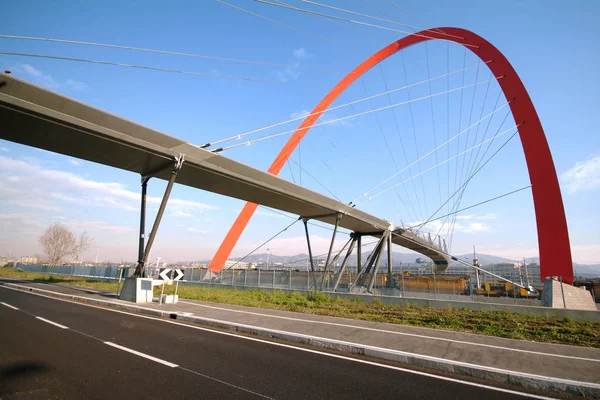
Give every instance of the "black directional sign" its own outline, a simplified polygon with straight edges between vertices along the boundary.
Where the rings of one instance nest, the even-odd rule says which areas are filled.
[[[169,280],[173,281],[177,281],[182,279],[184,275],[183,271],[180,269],[162,268],[161,270],[160,268],[159,278],[162,280],[168,281]]]

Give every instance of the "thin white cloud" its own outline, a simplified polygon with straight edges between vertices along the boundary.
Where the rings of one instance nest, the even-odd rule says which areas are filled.
[[[579,191],[600,188],[600,155],[587,160],[578,162],[571,168],[561,175],[561,179],[564,185],[566,186],[568,193],[575,193]]]
[[[276,73],[276,79],[281,82],[283,83],[287,83],[291,81],[299,79],[300,73],[297,69],[287,68],[283,70]]]
[[[79,166],[81,165],[81,162],[77,160],[73,159],[70,159],[68,160],[72,165]]]
[[[86,204],[90,202],[86,200],[85,199],[67,195],[63,193],[62,193],[52,192],[54,193],[50,193],[50,197],[63,201],[71,203],[80,204]]]
[[[473,222],[468,224],[464,226],[460,226],[455,227],[455,231],[459,232],[470,233],[475,233],[488,231],[492,228],[480,222]]]
[[[200,233],[205,234],[203,233],[207,233],[211,232],[209,230],[205,230],[199,229],[192,227],[188,227],[187,231],[194,233]]]
[[[110,224],[105,221],[99,220],[69,220],[63,223],[72,229],[77,231],[98,232],[123,233],[133,232],[137,230],[132,227],[128,226],[116,225]]]
[[[284,215],[278,214],[274,212],[270,211],[262,211],[258,210],[260,211],[255,211],[254,215],[255,215],[272,218],[286,218]]]
[[[290,118],[292,119],[305,117],[309,115],[311,113],[307,110],[301,110],[303,111],[294,112],[290,114]]]
[[[471,217],[469,218],[462,218],[463,222],[456,222],[454,225],[454,233],[464,233],[469,234],[490,231],[492,227],[482,222],[470,221],[475,216],[462,216],[465,217]],[[444,224],[439,220],[428,222],[421,231],[426,233],[428,232],[432,233],[432,236],[438,232],[443,235],[447,232],[450,226],[449,224]],[[415,222],[413,223],[409,223],[409,226],[417,226],[423,222]]]
[[[56,80],[53,76],[42,71],[29,64],[21,64],[18,66],[11,69],[17,74],[21,73],[30,79],[50,89],[54,89],[65,88],[75,90],[85,90],[88,86],[83,82],[72,79],[67,79],[63,81]]]
[[[474,216],[472,215],[460,215],[455,218],[458,220],[468,220],[473,219]]]
[[[600,263],[600,244],[592,244],[588,245],[571,245],[572,255],[573,261],[578,263],[585,264],[591,264]]]
[[[17,159],[4,156],[0,156],[0,199],[6,204],[39,209],[58,211],[59,209],[53,201],[61,201],[65,202],[117,208],[134,211],[139,209],[139,193],[128,190],[122,183],[94,181],[69,172],[52,169],[47,169],[40,163],[32,163]],[[200,213],[217,208],[204,203],[176,198],[171,198],[166,208],[171,212],[189,213],[194,212]],[[148,205],[158,205],[161,201],[161,197],[147,196]]]
[[[304,48],[298,48],[293,50],[293,57],[299,60],[304,60],[315,57],[314,56],[314,55],[310,53]]]
[[[0,151],[5,152],[9,152],[9,149],[6,147],[2,146],[1,148],[0,146]]]
[[[295,68],[286,68],[276,72],[276,79],[282,83],[286,83],[297,80],[301,75],[300,69]],[[293,49],[292,54],[294,58],[293,65],[297,67],[301,65],[304,60],[315,57],[304,48],[296,48],[298,49]]]
[[[65,81],[65,86],[67,86],[69,88],[76,90],[84,90],[88,88],[88,86],[84,83],[83,82],[70,79],[69,79]]]
[[[194,216],[190,213],[183,212],[179,211],[177,211],[170,214],[169,215],[169,216],[174,217],[191,217]]]

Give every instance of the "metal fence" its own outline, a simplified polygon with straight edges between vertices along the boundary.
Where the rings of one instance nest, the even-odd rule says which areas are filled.
[[[54,275],[62,275],[111,280],[112,279],[119,279],[120,271],[122,271],[122,277],[127,277],[132,275],[135,268],[121,268],[117,266],[57,266],[33,264],[29,264],[17,263],[16,268],[28,272],[33,272]]]
[[[335,274],[331,272],[324,274],[320,272],[313,273],[308,271],[264,269],[241,270],[231,269],[224,270],[219,273],[215,273],[207,269],[188,268],[184,270],[183,282],[211,284],[218,286],[266,288],[294,290],[313,290],[317,282],[316,288],[326,291],[332,291],[335,279]],[[537,299],[519,298],[507,292],[505,296],[497,297],[474,294],[473,290],[467,289],[457,281],[453,282],[441,276],[429,286],[411,287],[405,281],[403,290],[402,280],[394,281],[393,287],[387,287],[387,274],[378,274],[373,292],[374,295],[396,296],[403,296],[409,298],[419,298],[458,301],[463,301],[538,306],[542,303]],[[350,272],[341,277],[337,292],[348,292],[349,283],[356,277],[356,273]]]
[[[229,287],[241,287],[307,291],[315,289],[332,292],[336,275],[332,272],[328,273],[292,270],[258,269],[227,269],[217,273],[204,268],[184,268],[182,282],[206,284]],[[538,306],[542,303],[537,299],[519,298],[510,293],[500,297],[493,297],[475,294],[472,289],[465,288],[465,284],[451,277],[442,275],[426,284],[418,281],[420,277],[414,276],[412,283],[408,277],[404,282],[397,275],[391,287],[387,287],[387,274],[378,274],[373,290],[373,294],[389,296],[456,301],[464,301]],[[119,270],[123,271],[122,277],[132,276],[135,267],[120,268],[116,266],[56,266],[25,264],[18,263],[16,267],[24,271],[58,275],[69,275],[90,278],[113,280],[119,278]],[[356,278],[356,273],[349,271],[341,277],[337,292],[347,292],[351,282]],[[147,276],[156,279],[161,269],[153,267],[146,268]]]

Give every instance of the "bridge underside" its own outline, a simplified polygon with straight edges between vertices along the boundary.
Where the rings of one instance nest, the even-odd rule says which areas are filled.
[[[289,182],[274,175],[251,167],[178,139],[127,120],[5,74],[0,74],[0,138],[14,142],[134,172],[146,178],[153,177],[174,181],[172,169],[175,161],[183,157],[183,168],[177,170],[176,182],[188,186],[259,204],[300,216],[335,225],[337,215],[342,215],[338,226],[362,235],[381,236],[391,228],[390,223],[337,201]],[[392,243],[413,250],[435,261],[437,273],[442,272],[448,267],[448,257],[433,244],[408,231],[398,229],[391,236]]]

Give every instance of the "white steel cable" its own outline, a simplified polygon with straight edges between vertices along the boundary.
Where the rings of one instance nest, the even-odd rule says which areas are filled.
[[[359,16],[384,22],[407,27],[416,31],[416,30],[423,31],[427,31],[438,34],[441,34],[445,36],[463,39],[462,37],[449,34],[442,32],[434,32],[433,30],[421,28],[416,26],[411,25],[398,21],[390,20],[350,10],[336,7],[329,5],[316,2],[308,0],[300,0],[302,2],[318,6]]]
[[[341,121],[376,112],[396,107],[418,101],[438,96],[460,90],[466,88],[485,83],[488,81],[486,80],[475,83],[445,91],[436,93],[407,101],[393,104],[375,109],[339,118],[326,121],[321,123],[315,124],[310,127],[305,127],[265,136],[259,138],[217,149],[218,151],[222,151],[245,145],[250,145],[257,142],[292,133],[301,130],[307,130],[319,126],[330,124],[336,122]],[[494,80],[502,79],[504,77],[493,77]],[[237,137],[242,138],[239,134]],[[300,118],[307,118],[304,116]]]
[[[58,56],[26,53],[10,52],[0,52],[1,55],[11,55],[16,56],[49,59],[87,63],[113,66],[147,70],[197,76],[232,80],[272,84],[311,87],[325,87],[322,85],[315,85],[292,82],[285,82],[259,79],[216,74],[203,73],[190,71],[178,70],[154,67],[141,65],[137,65],[105,61]]]
[[[441,216],[435,218],[429,219],[425,222],[414,225],[405,229],[411,230],[415,228],[419,228],[424,226],[430,223],[450,216],[476,207],[490,202],[522,191],[532,187],[532,185],[528,185],[519,189],[508,192],[503,194],[469,206],[463,208]]]
[[[518,131],[514,133],[496,150],[494,152],[482,165],[478,165],[477,168],[470,176],[461,187],[460,187],[450,196],[448,198],[428,219],[425,223],[426,223],[432,218],[441,210],[442,210],[445,205],[464,188],[468,185],[471,180],[496,156],[513,138],[517,135]]]
[[[284,8],[309,14],[343,21],[379,29],[400,33],[421,37],[428,39],[434,39],[445,40],[442,38],[428,36],[423,34],[400,30],[354,20],[335,16],[328,14],[321,13],[287,5],[279,4],[264,0],[254,0],[257,2],[273,6]],[[479,46],[465,43],[460,43],[464,46],[475,48],[479,48]],[[459,37],[461,39],[465,38]],[[215,0],[220,1],[222,0]]]
[[[385,2],[398,9],[402,12],[412,17],[416,20],[426,25],[433,26],[433,25],[428,23],[422,19],[400,7],[389,0],[384,0]],[[440,33],[444,33],[441,29],[437,28],[433,28],[433,31],[434,30]],[[428,29],[431,30],[432,30],[432,29]]]
[[[321,115],[321,114],[369,100],[385,95],[403,90],[429,82],[430,79],[420,81],[412,84],[390,90],[374,95],[370,96],[337,106],[328,108],[325,110],[303,115],[269,125],[240,134],[232,136],[219,140],[210,142],[210,146],[211,146],[233,140],[239,140],[244,137],[262,131],[289,123],[304,119],[313,115]],[[490,64],[493,60],[483,62],[458,70],[454,71],[432,78],[431,81],[447,77],[476,67],[481,64]]]
[[[493,137],[474,146],[434,166],[429,168],[410,178],[408,178],[381,191],[373,195],[368,197],[368,200],[371,200],[388,191],[413,179],[446,163],[453,159],[457,158],[464,154],[471,151],[496,138],[513,131],[513,130],[518,128],[519,124],[498,134]]]
[[[321,19],[330,23],[343,27],[359,34],[363,35],[379,40],[388,40],[381,35],[375,34],[371,32],[367,32],[351,25],[346,23],[331,19],[324,17],[318,17]],[[280,0],[274,0],[281,4],[289,5],[288,4]]]
[[[260,18],[295,31],[303,34],[317,39],[337,46],[356,53],[356,50],[350,47],[348,47],[339,43],[311,33],[300,29],[290,25],[285,24],[276,20],[269,18],[259,14],[221,0],[214,0],[219,3],[243,12]]]
[[[299,65],[289,65],[283,64],[249,60],[244,60],[224,57],[210,56],[191,53],[180,52],[121,45],[93,42],[51,38],[37,37],[14,35],[8,35],[0,34],[0,38],[7,39],[11,39],[35,41],[40,41],[88,46],[121,49],[134,51],[155,53],[205,59],[219,61],[250,64],[253,65],[259,65],[282,68],[298,69],[333,72],[343,72],[340,70],[311,67]]]
[[[471,125],[459,133],[438,146],[410,164],[405,167],[401,170],[386,179],[377,185],[370,189],[362,195],[356,198],[354,201],[364,197],[368,197],[368,194],[380,187],[412,166],[421,161],[438,150],[454,140],[463,134],[476,125],[480,123],[493,115],[497,112],[510,104],[510,102],[507,102]]]

